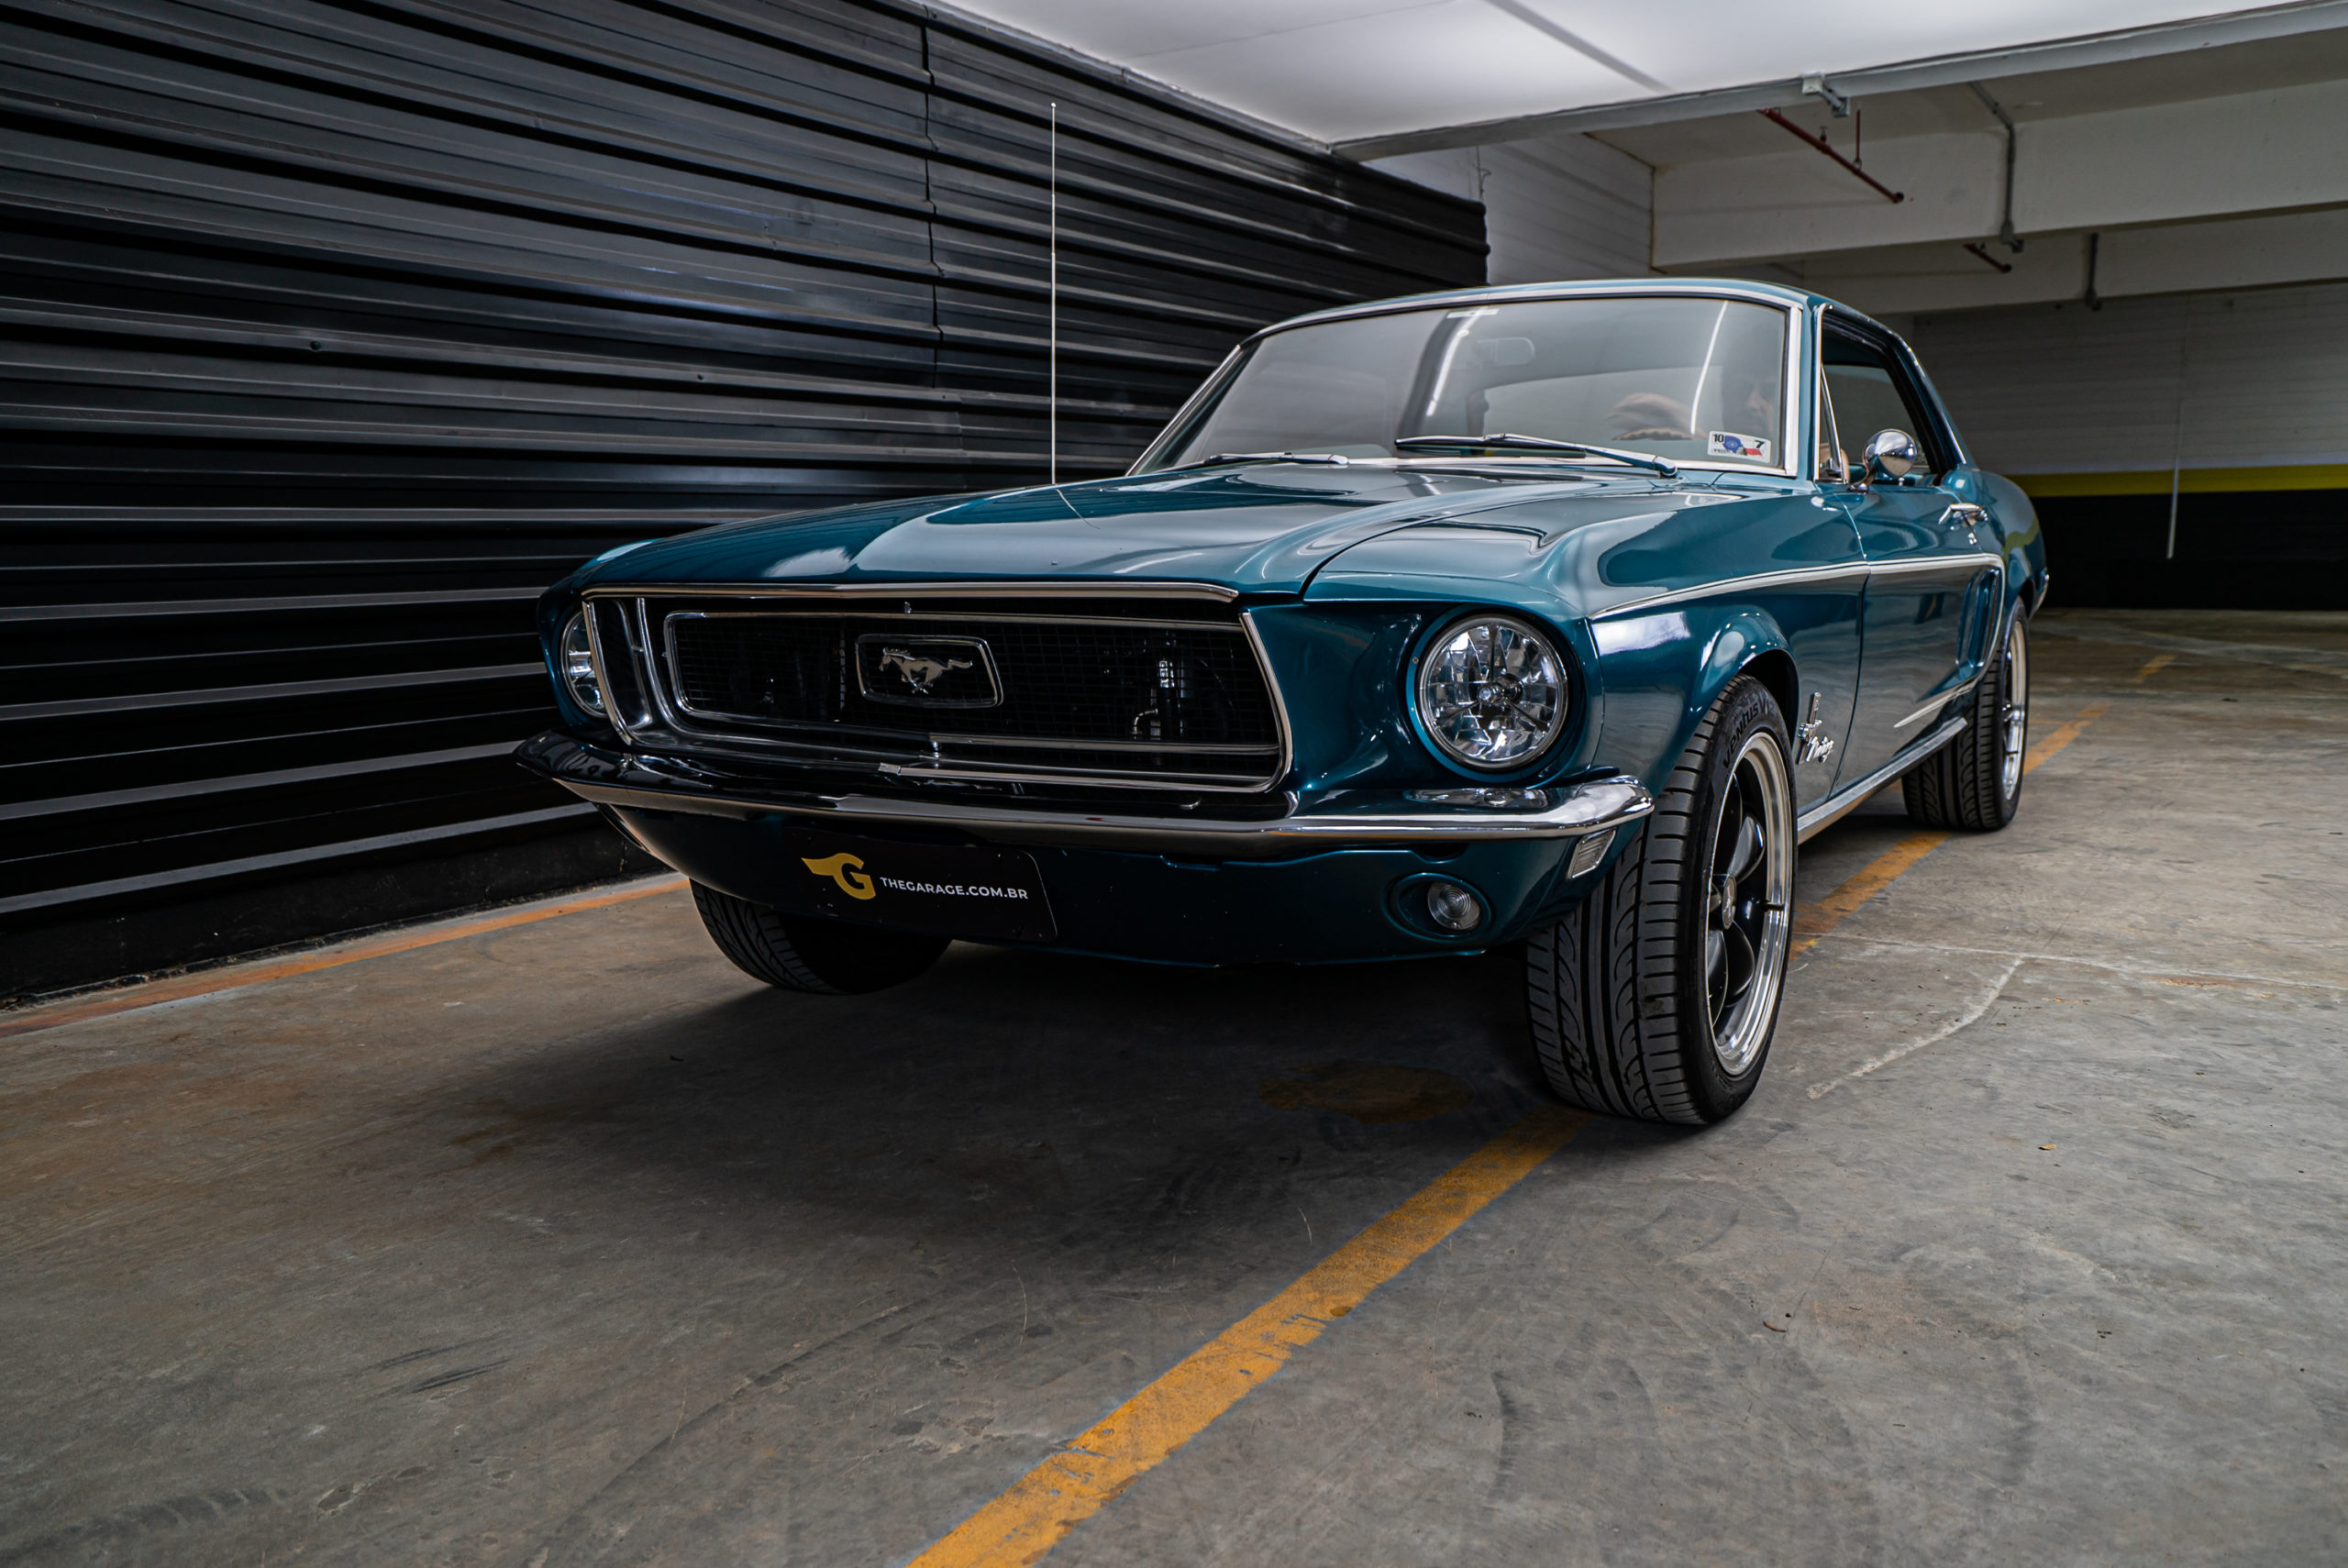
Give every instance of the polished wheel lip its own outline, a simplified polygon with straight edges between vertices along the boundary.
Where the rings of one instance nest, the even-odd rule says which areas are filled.
[[[2025,623],[2017,617],[2010,631],[2002,656],[2001,685],[2005,699],[1999,713],[2000,785],[2001,797],[2010,802],[2019,793],[2027,746],[2028,660]]]
[[[1764,728],[1748,737],[1732,764],[1708,833],[1703,883],[1706,901],[1705,941],[1700,957],[1706,1014],[1713,1052],[1722,1070],[1733,1079],[1753,1069],[1767,1041],[1789,961],[1795,836],[1790,775],[1783,746],[1773,733]],[[1735,968],[1728,948],[1736,940],[1745,944],[1751,970],[1732,994],[1716,994],[1715,969],[1724,982]],[[1726,869],[1718,865],[1731,803],[1738,804],[1740,827]],[[1755,852],[1741,871],[1734,868],[1749,844]],[[1715,939],[1723,961],[1715,964]]]

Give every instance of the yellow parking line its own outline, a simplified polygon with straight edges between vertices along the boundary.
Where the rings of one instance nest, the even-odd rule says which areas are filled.
[[[1262,1306],[1186,1358],[962,1522],[910,1563],[907,1568],[1021,1568],[1038,1561],[1072,1529],[1267,1381],[1295,1353],[1555,1153],[1592,1119],[1583,1112],[1551,1107],[1534,1110],[1357,1236]]]
[[[2084,709],[2074,718],[2029,748],[2025,755],[2024,773],[2032,771],[2076,740],[2080,733],[2108,711],[2109,702],[2096,702]],[[2143,674],[2149,674],[2156,664],[2146,667]]]
[[[1905,837],[1819,901],[1798,909],[1793,924],[1792,953],[1797,955],[1808,950],[1849,915],[1952,835],[1947,831],[1924,831]]]
[[[1210,1426],[1329,1326],[1568,1142],[1592,1118],[1557,1106],[1534,1111],[1338,1250],[1278,1295],[1197,1351],[1047,1459],[912,1561],[907,1568],[1027,1568],[1146,1473]],[[1930,830],[1907,836],[1795,920],[1796,953],[1804,950],[1952,835]],[[2097,702],[2026,753],[2026,772],[2062,750],[2109,708]]]
[[[1953,835],[1944,830],[1927,830],[1904,837],[1817,903],[1801,907],[1794,919],[1792,952],[1797,955],[1809,949],[1850,914]],[[2025,775],[2069,745],[2089,725],[2108,711],[2108,702],[2091,704],[2025,752]],[[2138,679],[2154,672],[2165,659],[2149,663]]]

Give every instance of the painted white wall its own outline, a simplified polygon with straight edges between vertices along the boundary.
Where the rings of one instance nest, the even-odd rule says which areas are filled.
[[[1918,316],[1903,326],[1979,461],[1994,470],[2014,473],[2105,472],[2348,462],[2348,282],[2318,286],[2113,300],[2096,311],[2077,303]]]
[[[1642,161],[1585,136],[1567,135],[1497,145],[1411,154],[1372,161],[1368,166],[1485,204],[1490,258],[1487,280],[1495,284],[1647,275],[1652,172]]]

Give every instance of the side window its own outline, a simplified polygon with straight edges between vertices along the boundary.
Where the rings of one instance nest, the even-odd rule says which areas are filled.
[[[1854,461],[1874,434],[1887,428],[1899,428],[1917,437],[1934,473],[1947,468],[1933,425],[1927,419],[1905,377],[1882,348],[1829,328],[1823,338],[1823,376],[1832,406],[1833,424],[1846,455]]]

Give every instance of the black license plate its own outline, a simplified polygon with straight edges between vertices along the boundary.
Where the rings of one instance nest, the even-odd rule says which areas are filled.
[[[789,835],[788,891],[777,906],[912,931],[978,940],[1051,942],[1057,933],[1040,875],[1032,856],[1018,850],[904,843],[796,831]]]

